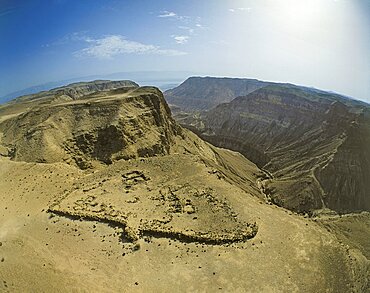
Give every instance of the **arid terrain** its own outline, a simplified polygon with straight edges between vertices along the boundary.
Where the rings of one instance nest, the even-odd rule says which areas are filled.
[[[182,96],[168,100],[175,114],[176,122],[162,93],[155,87],[140,87],[132,81],[98,81],[74,84],[33,95],[24,96],[0,106],[0,292],[369,292],[370,254],[369,158],[369,106],[364,103],[322,98],[316,101],[301,89],[254,81],[242,92],[225,89],[227,97],[220,96],[213,102],[207,101],[197,108],[197,101],[184,108],[176,103]],[[275,109],[279,109],[283,116],[276,117]],[[185,94],[191,98],[188,87]]]
[[[359,101],[335,94],[289,84],[265,83],[254,80],[225,78],[198,78],[194,77],[187,80],[176,88],[165,92],[168,101],[173,104],[175,116],[179,123],[197,133],[202,138],[218,146],[238,151],[268,173],[268,178],[261,183],[272,201],[280,206],[303,213],[312,213],[319,210],[328,209],[340,213],[370,211],[370,105]],[[225,102],[214,107],[204,108],[204,101],[212,100],[212,94],[215,90],[218,94],[218,100]],[[193,109],[180,106],[190,99]],[[231,92],[241,95],[232,100],[228,98]],[[176,105],[177,100],[182,100],[182,104]],[[247,89],[243,93],[239,90],[243,87]],[[197,99],[191,99],[193,91]],[[225,91],[218,91],[220,86]],[[258,83],[259,88],[254,87]]]

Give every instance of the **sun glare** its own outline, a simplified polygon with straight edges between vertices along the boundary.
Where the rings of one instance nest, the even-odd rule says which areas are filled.
[[[311,27],[317,25],[320,20],[325,3],[325,1],[311,0],[310,1],[304,0],[285,0],[283,1],[274,1],[275,10],[277,14],[276,16],[281,24],[282,25],[293,31],[300,30]]]

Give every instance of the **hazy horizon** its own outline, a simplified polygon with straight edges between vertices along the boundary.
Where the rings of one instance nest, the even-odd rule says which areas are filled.
[[[195,73],[190,75],[187,75],[182,78],[178,77],[172,78],[162,78],[152,79],[148,78],[144,79],[140,78],[130,78],[131,75],[150,73],[155,73],[152,71],[141,71],[139,72],[117,72],[105,75],[96,75],[76,77],[64,80],[47,82],[42,84],[38,84],[15,91],[0,97],[0,104],[11,100],[20,96],[27,95],[50,90],[63,86],[80,82],[91,82],[97,80],[130,80],[135,82],[142,86],[153,86],[157,87],[163,91],[176,87],[191,77],[200,77],[204,78],[208,77],[217,78],[226,78],[249,79],[254,79],[253,77],[231,76],[223,76],[200,74]],[[293,85],[326,91],[330,93],[338,94],[352,99],[362,101],[370,104],[370,100],[359,99],[356,97],[346,95],[329,89],[325,89],[303,84],[295,84]],[[270,82],[294,84],[288,81],[276,81],[257,79],[266,82]],[[158,70],[157,74],[163,73]],[[176,73],[174,70],[172,73]],[[181,74],[181,71],[177,72]]]
[[[0,48],[0,96],[38,85],[89,76],[104,76],[121,72],[154,71],[193,72],[197,75],[208,76],[249,78],[277,82],[284,82],[331,91],[365,101],[370,102],[370,61],[368,57],[370,50],[370,1],[329,0],[297,1],[290,0],[236,1],[139,1],[88,1],[55,0],[13,1],[5,0],[0,5],[0,34],[2,41]]]

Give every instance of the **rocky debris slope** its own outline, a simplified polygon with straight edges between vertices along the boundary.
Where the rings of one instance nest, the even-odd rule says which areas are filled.
[[[260,167],[272,173],[273,179],[263,180],[265,193],[276,204],[301,212],[311,212],[317,209],[329,208],[339,212],[370,210],[370,182],[365,178],[370,171],[369,126],[369,106],[364,103],[344,98],[337,95],[310,90],[290,85],[269,85],[244,96],[236,98],[232,102],[223,104],[192,119],[188,117],[181,120],[182,124],[193,130],[206,140],[218,146],[238,151],[254,162]]]

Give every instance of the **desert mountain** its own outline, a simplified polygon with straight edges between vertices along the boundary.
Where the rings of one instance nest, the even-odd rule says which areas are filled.
[[[232,101],[235,97],[246,95],[269,84],[269,83],[253,79],[225,78],[201,77],[191,77],[177,87],[166,91],[165,96],[169,104],[178,107],[182,110],[188,111],[199,110],[207,110],[218,105],[218,104]]]
[[[38,105],[44,101],[49,102],[62,101],[75,100],[84,96],[100,91],[106,91],[119,88],[140,87],[137,83],[130,81],[125,80],[121,81],[96,80],[92,82],[80,82],[74,83],[64,86],[58,87],[49,91],[42,91],[36,94],[24,95],[17,98],[10,102],[12,104],[21,102],[32,101],[34,106],[36,100]]]
[[[2,142],[7,148],[11,158],[18,161],[37,162],[47,162],[72,161],[82,168],[88,168],[95,160],[105,163],[110,163],[121,158],[128,159],[133,157],[168,153],[173,135],[177,134],[178,128],[173,122],[166,104],[158,98],[158,89],[125,87],[118,89],[90,94],[88,98],[56,103],[46,105],[40,105],[36,108],[2,122],[3,137]],[[157,131],[152,131],[151,125],[158,125]],[[106,145],[107,141],[111,141],[110,145]],[[30,127],[22,127],[27,124]]]
[[[370,210],[370,182],[368,178],[370,171],[370,106],[364,103],[326,92],[285,84],[269,84],[246,95],[241,96],[228,103],[221,104],[200,114],[176,114],[180,122],[195,131],[204,139],[218,146],[228,148],[240,152],[269,173],[269,178],[261,182],[265,191],[274,203],[301,212],[311,212],[315,210],[327,208],[339,212]],[[204,78],[202,88],[212,89],[218,81],[220,88],[225,81],[216,78],[210,83]],[[181,92],[184,97],[192,97],[192,91]],[[221,96],[216,96],[216,100],[222,100]],[[200,102],[198,109],[204,105]],[[199,96],[195,91],[194,96]],[[186,89],[184,84],[181,88]]]
[[[0,200],[0,290],[16,292],[35,291],[156,292],[213,291],[240,292],[363,292],[368,289],[369,258],[368,235],[370,222],[368,213],[338,217],[307,218],[272,204],[266,197],[266,191],[278,175],[272,170],[274,178],[239,153],[213,146],[178,124],[172,117],[171,112],[161,92],[154,87],[139,87],[131,81],[116,82],[99,81],[90,83],[76,84],[18,99],[0,107]],[[330,129],[330,118],[340,114],[345,128],[348,116],[360,114],[348,112],[346,106],[328,103],[327,110],[321,113]],[[339,144],[341,137],[334,131],[329,137]],[[267,146],[269,139],[262,140]]]
[[[366,103],[333,93],[329,93],[318,89],[308,87],[262,81],[256,79],[216,77],[190,77],[178,86],[172,89],[166,90],[164,93],[166,99],[170,106],[177,112],[181,111],[190,112],[196,112],[209,110],[222,103],[227,103],[240,96],[245,96],[258,89],[273,85],[296,88],[308,93],[319,96],[325,96],[325,99],[332,101],[340,100],[342,102],[351,106],[365,106]]]

